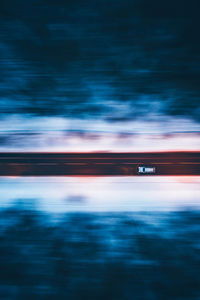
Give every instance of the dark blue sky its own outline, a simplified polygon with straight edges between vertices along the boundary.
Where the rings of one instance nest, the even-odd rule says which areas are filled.
[[[86,1],[58,0],[28,0],[1,0],[0,19],[0,99],[1,103],[0,114],[8,114],[59,115],[72,118],[102,118],[109,121],[124,120],[130,120],[150,114],[161,115],[185,116],[200,121],[200,34],[199,1],[125,0],[90,0]]]

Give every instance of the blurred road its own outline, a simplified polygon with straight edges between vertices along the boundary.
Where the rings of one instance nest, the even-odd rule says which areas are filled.
[[[156,173],[152,176],[159,175],[200,175],[200,152],[170,152],[136,153],[46,153],[0,153],[0,176],[77,176],[81,175],[90,176],[129,176],[133,175],[142,176],[137,174],[137,168],[139,165],[150,166],[154,166],[156,169]]]

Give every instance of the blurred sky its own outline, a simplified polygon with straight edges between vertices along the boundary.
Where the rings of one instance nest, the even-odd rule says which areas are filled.
[[[132,0],[89,0],[85,1],[59,0],[2,0],[0,14],[0,150],[4,151],[24,149],[29,150],[82,150],[129,150],[133,151],[199,149],[200,93],[200,36],[199,1],[195,0],[188,1]]]

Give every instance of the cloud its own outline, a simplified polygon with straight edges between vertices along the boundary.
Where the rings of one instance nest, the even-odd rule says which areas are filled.
[[[180,0],[166,2],[141,0],[131,1],[109,1],[109,6],[106,0],[87,1],[84,5],[81,1],[17,1],[2,1],[0,35],[0,74],[2,79],[0,87],[1,95],[1,113],[6,114],[19,113],[23,114],[30,113],[34,115],[61,115],[66,117],[95,118],[102,118],[110,121],[127,120],[144,117],[150,113],[161,115],[185,116],[199,121],[200,66],[199,61],[200,42],[198,30],[200,26],[200,21],[197,14],[198,8],[198,1],[192,1],[187,5]]]

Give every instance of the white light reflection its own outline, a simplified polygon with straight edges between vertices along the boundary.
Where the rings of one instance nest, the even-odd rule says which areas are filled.
[[[32,205],[35,198],[38,209],[50,212],[87,211],[103,212],[118,211],[124,212],[139,211],[172,211],[186,209],[200,209],[200,177],[190,176],[179,176],[175,177],[171,176],[167,177],[156,176],[157,177],[69,177],[51,178],[47,177],[37,178],[32,177],[28,178],[17,178],[9,177],[0,179],[1,202],[1,208],[11,205],[18,199],[22,200],[25,206]]]

